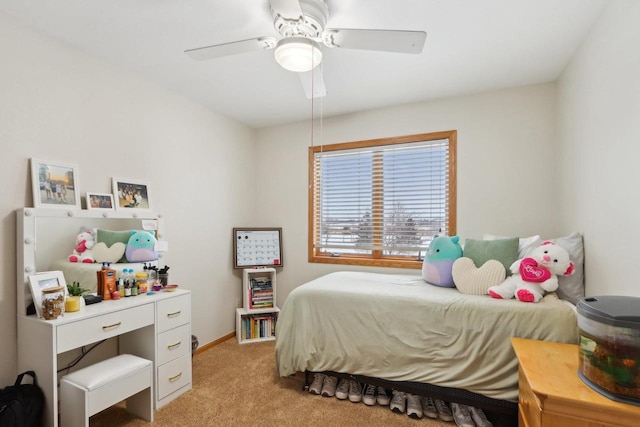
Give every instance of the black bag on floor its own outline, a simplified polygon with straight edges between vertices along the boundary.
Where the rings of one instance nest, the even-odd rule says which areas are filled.
[[[14,385],[3,388],[0,392],[0,426],[5,427],[40,427],[44,404],[44,395],[37,383],[36,375],[34,371],[28,371],[18,375]],[[31,376],[33,380],[31,384],[21,384],[25,375]]]

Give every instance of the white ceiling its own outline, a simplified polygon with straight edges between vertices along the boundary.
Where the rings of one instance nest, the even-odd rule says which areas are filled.
[[[322,70],[328,95],[315,103],[325,117],[393,105],[516,86],[555,81],[600,15],[609,0],[326,0],[330,11],[327,28],[342,28],[420,30],[428,32],[423,52],[418,55],[324,48]],[[268,0],[0,0],[0,9],[19,18],[28,24],[81,50],[140,74],[162,86],[195,100],[220,113],[256,128],[303,120],[310,117],[311,101],[306,98],[299,77],[281,68],[273,59],[273,50],[253,52],[205,61],[195,61],[183,53],[187,49],[270,35],[275,36]]]

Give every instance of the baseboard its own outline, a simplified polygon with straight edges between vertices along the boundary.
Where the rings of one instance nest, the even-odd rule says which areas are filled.
[[[235,332],[232,332],[228,334],[211,342],[204,345],[195,350],[195,355],[196,355],[213,347],[231,338],[235,337]]]

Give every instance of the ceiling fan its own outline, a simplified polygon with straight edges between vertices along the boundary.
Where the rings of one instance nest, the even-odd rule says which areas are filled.
[[[326,89],[318,66],[322,59],[321,45],[330,48],[340,48],[418,54],[422,51],[426,35],[424,31],[325,28],[329,15],[329,10],[325,0],[269,0],[274,22],[274,27],[281,37],[265,36],[227,43],[185,50],[186,55],[198,60],[205,60],[253,51],[275,49],[275,59],[285,69],[299,73],[307,98],[326,96]]]

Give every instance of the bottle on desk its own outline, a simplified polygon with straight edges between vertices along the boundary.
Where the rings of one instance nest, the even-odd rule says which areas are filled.
[[[137,282],[135,278],[132,280],[131,289],[131,296],[137,296],[139,292],[139,287]]]
[[[131,276],[128,269],[124,269],[123,273],[124,277],[124,289],[125,297],[130,297],[131,295]]]
[[[116,270],[110,268],[110,263],[104,262],[102,266],[102,269],[97,272],[97,280],[98,294],[102,296],[104,301],[110,300],[113,293],[117,290],[116,277]]]
[[[120,297],[125,297],[124,277],[124,270],[120,277],[118,281],[118,287],[117,287]]]

